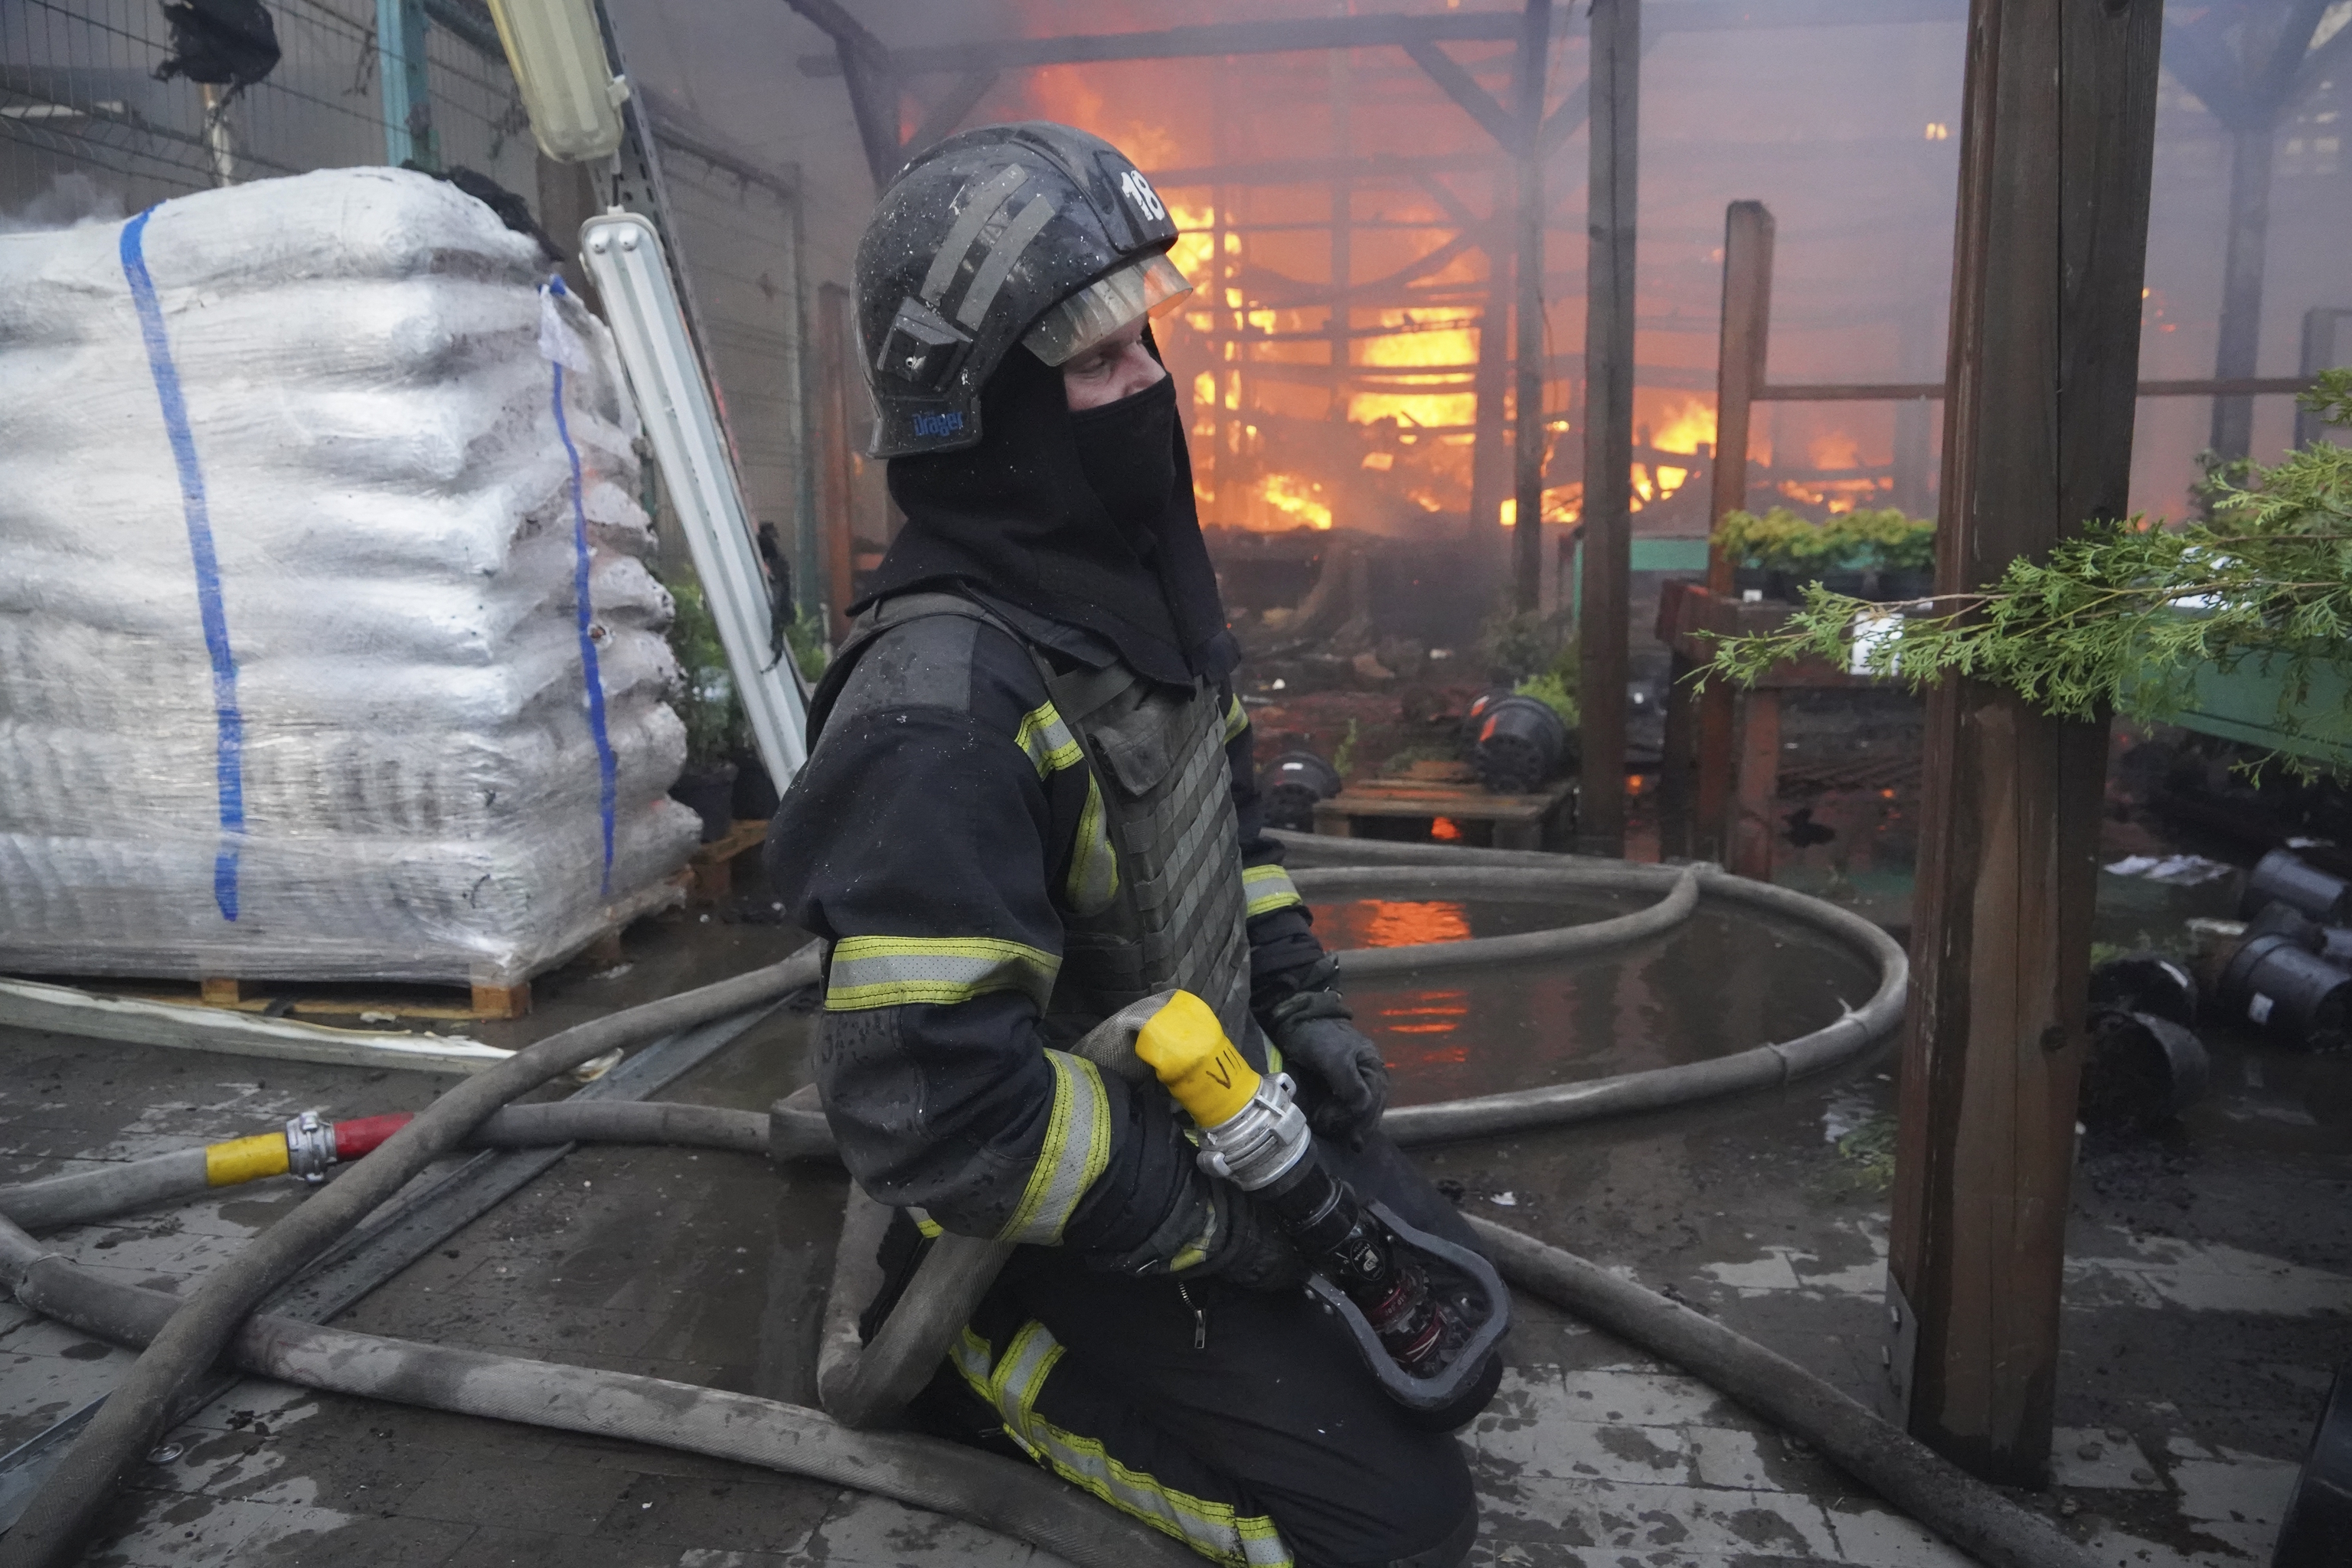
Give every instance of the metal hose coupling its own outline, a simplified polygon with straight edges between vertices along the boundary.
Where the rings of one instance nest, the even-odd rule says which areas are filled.
[[[1134,1049],[1199,1126],[1201,1167],[1250,1193],[1278,1222],[1310,1266],[1307,1293],[1341,1321],[1386,1394],[1448,1430],[1471,1416],[1492,1394],[1491,1355],[1508,1322],[1508,1294],[1486,1260],[1475,1252],[1416,1229],[1381,1204],[1365,1205],[1320,1159],[1288,1075],[1261,1076],[1234,1048],[1213,1013],[1200,998],[1180,990],[1138,1031]]]

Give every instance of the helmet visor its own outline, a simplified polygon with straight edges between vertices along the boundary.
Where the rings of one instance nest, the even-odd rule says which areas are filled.
[[[1115,270],[1049,309],[1022,341],[1045,365],[1059,366],[1143,317],[1165,314],[1192,292],[1192,286],[1162,252]]]

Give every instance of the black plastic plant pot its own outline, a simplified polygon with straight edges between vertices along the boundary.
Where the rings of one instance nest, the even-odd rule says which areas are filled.
[[[702,823],[701,842],[708,843],[723,838],[733,826],[733,799],[738,770],[732,762],[722,762],[707,770],[690,770],[681,774],[669,792],[672,798],[698,812]]]
[[[2152,952],[2131,953],[2098,965],[2090,974],[2089,999],[2091,1009],[2152,1015],[2184,1026],[2195,1023],[2200,994],[2195,980],[2186,967]]]
[[[2339,1371],[2323,1411],[2274,1547],[2272,1568],[2339,1568],[2352,1558],[2352,1367]]]
[[[2247,923],[2244,934],[2247,940],[2263,936],[2282,936],[2306,951],[2325,953],[2327,929],[2287,903],[2274,901],[2263,906]]]
[[[1776,574],[1760,567],[1736,567],[1732,575],[1734,598],[1744,598],[1751,591],[1760,598],[1774,597]]]
[[[2145,1132],[2153,1131],[2179,1115],[2205,1095],[2210,1078],[2210,1057],[2199,1037],[2179,1023],[2152,1015],[2111,1010],[2095,1011],[2091,1022],[2091,1042],[2081,1087],[2078,1113],[2085,1127],[2097,1131]]]
[[[1313,831],[1315,805],[1338,794],[1343,784],[1339,774],[1327,761],[1309,751],[1295,750],[1279,754],[1266,764],[1259,775],[1259,794],[1266,824],[1274,827],[1300,832]]]
[[[1486,789],[1497,794],[1527,794],[1537,790],[1559,769],[1567,754],[1568,731],[1557,710],[1538,699],[1517,694],[1480,700],[1468,716],[1473,763]]]
[[[2346,1047],[2347,1018],[2352,1018],[2352,974],[2279,935],[2265,935],[2245,941],[2225,966],[2219,988],[2223,1007],[2284,1042],[2309,1051],[2335,1051]]]
[[[2352,918],[2352,908],[2347,908],[2347,894],[2352,894],[2352,884],[2310,865],[2291,851],[2281,849],[2266,853],[2252,871],[2241,913],[2250,919],[2272,902],[2284,902],[2299,912],[2326,924],[2341,924]]]

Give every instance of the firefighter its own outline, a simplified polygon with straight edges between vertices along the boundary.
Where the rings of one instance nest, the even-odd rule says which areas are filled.
[[[1178,233],[1145,176],[1109,143],[1067,127],[1035,121],[967,132],[914,159],[884,194],[856,254],[856,326],[891,495],[906,517],[811,705],[812,755],[773,820],[768,863],[793,918],[830,944],[815,1075],[844,1162],[868,1194],[897,1209],[869,1335],[939,1229],[1023,1243],[913,1413],[936,1433],[1024,1456],[1214,1560],[1237,1564],[1454,1564],[1469,1550],[1477,1517],[1467,1468],[1449,1433],[1387,1401],[1332,1323],[1307,1302],[1301,1260],[1241,1191],[1202,1173],[1170,1099],[1066,1048],[1122,1006],[1177,987],[1204,998],[1255,1068],[1291,1072],[1328,1157],[1359,1189],[1465,1246],[1468,1228],[1376,1130],[1388,1088],[1379,1051],[1355,1026],[1256,803],[1249,721],[1231,685],[1236,656],[1199,524],[1176,396],[1148,326],[1189,291],[1167,254]]]

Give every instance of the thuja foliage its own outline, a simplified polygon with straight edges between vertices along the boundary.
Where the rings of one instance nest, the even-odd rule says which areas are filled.
[[[2352,742],[2352,681],[2340,681],[2341,700],[2314,703],[2315,676],[2352,677],[2352,449],[2318,442],[2239,479],[2217,473],[2208,480],[2207,516],[2170,527],[2141,520],[2093,521],[2041,562],[2019,558],[1985,591],[1937,595],[1931,609],[1888,619],[1885,607],[1808,587],[1802,606],[1779,633],[1720,640],[1706,673],[1748,683],[1779,661],[1813,655],[1845,664],[1860,649],[1859,667],[1920,686],[1950,672],[2004,686],[2048,714],[2085,719],[2104,710],[2158,722],[2183,710],[2200,670],[2249,665],[2280,682],[2276,729],[2286,737]],[[2305,402],[2334,425],[2352,425],[2352,369],[2326,372]]]
[[[667,584],[676,606],[667,638],[682,671],[682,686],[671,700],[686,730],[688,766],[691,771],[706,771],[727,760],[741,742],[747,723],[715,619],[698,581],[683,575]]]
[[[1839,570],[1923,570],[1932,565],[1934,522],[1908,517],[1898,509],[1859,510],[1832,516],[1819,523],[1780,506],[1760,515],[1742,510],[1727,511],[1716,530],[1715,542],[1725,556],[1745,566],[1792,572]]]

